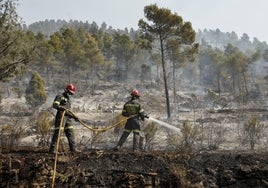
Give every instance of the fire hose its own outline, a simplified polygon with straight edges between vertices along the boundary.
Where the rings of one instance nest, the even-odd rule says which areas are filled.
[[[60,123],[59,131],[56,145],[56,150],[55,155],[54,166],[52,180],[52,188],[54,188],[54,185],[56,173],[56,169],[58,157],[58,150],[61,134],[61,130],[64,117],[64,116],[66,112],[66,110],[64,110],[62,116]]]
[[[58,150],[60,141],[62,125],[65,113],[68,111],[68,113],[72,115],[73,117],[77,117],[73,112],[67,109],[63,111],[62,117],[60,123],[59,131],[56,146],[56,150],[55,154],[54,167],[52,179],[52,188],[54,188],[54,184],[55,180],[56,172],[58,157]],[[123,122],[127,120],[136,116],[138,115],[136,114],[125,118],[114,124],[113,125],[102,128],[93,128],[87,125],[78,118],[75,120],[78,122],[82,125],[88,129],[92,131],[96,131],[103,132],[116,127],[120,125]]]
[[[93,128],[89,126],[83,122],[78,118],[79,119],[75,120],[85,127],[90,130],[93,131],[103,132],[116,127],[120,125],[123,122],[127,120],[136,116],[138,115],[137,114],[127,117],[125,117],[125,118],[112,125],[102,128]],[[67,110],[72,116],[77,117],[72,111],[68,110]]]

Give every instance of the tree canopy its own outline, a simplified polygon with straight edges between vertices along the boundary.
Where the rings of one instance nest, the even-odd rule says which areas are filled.
[[[26,89],[25,94],[26,94],[25,97],[28,104],[33,107],[37,107],[45,103],[46,99],[47,99],[47,95],[45,91],[45,83],[41,76],[36,72],[34,72],[32,76],[28,86]]]
[[[0,34],[1,32],[0,39],[0,81],[5,81],[19,71],[24,70],[25,66],[29,61],[30,53],[32,50],[32,46],[29,40],[26,44],[25,42],[27,39],[24,32],[19,29],[19,18],[16,12],[16,0],[4,0],[0,2]]]
[[[158,6],[154,4],[155,5],[144,6],[144,12],[145,16],[148,21],[148,23],[142,19],[140,19],[138,24],[140,28],[143,33],[145,40],[148,40],[147,44],[152,44],[148,46],[152,49],[153,42],[157,39],[156,48],[160,51],[161,57],[163,75],[165,90],[167,110],[167,114],[168,118],[171,116],[169,96],[169,92],[167,79],[166,62],[169,59],[165,57],[168,55],[168,51],[174,49],[172,55],[178,54],[187,53],[188,57],[192,56],[193,54],[197,52],[198,48],[198,44],[195,44],[195,36],[196,34],[192,27],[190,22],[184,22],[182,18],[175,13],[172,13],[169,9],[156,7]],[[190,47],[190,50],[185,47]],[[169,42],[173,40],[175,42]],[[177,55],[172,57],[178,57]],[[175,59],[179,61],[179,58]]]

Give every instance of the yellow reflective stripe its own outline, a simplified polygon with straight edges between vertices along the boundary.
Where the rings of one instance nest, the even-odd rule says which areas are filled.
[[[130,131],[136,132],[140,132],[140,130],[138,129],[132,130],[124,129],[124,132],[132,132]]]
[[[135,130],[132,131],[134,132],[140,132],[140,130],[139,129],[135,129]]]
[[[60,130],[58,129],[63,130],[65,129],[62,127],[61,128],[61,129],[58,127],[53,128],[56,130]]]
[[[59,105],[61,103],[58,101],[56,101],[53,103]]]
[[[124,128],[124,132],[131,132],[131,130],[125,129]]]
[[[61,130],[71,129],[75,128],[73,126],[69,126],[67,127],[62,127],[61,126]],[[59,130],[60,128],[58,127],[53,128],[56,130]]]

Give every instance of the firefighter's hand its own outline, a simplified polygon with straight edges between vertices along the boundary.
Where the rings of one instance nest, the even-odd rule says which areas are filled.
[[[149,116],[148,114],[144,114],[144,118],[147,118],[148,120]]]
[[[67,110],[68,109],[62,106],[58,106],[57,109],[63,111]]]
[[[150,117],[146,114],[142,113],[141,115],[140,113],[140,117],[143,122],[145,119],[145,118],[149,118]]]

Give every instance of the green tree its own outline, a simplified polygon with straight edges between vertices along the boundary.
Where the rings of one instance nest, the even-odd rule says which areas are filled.
[[[106,60],[110,60],[113,56],[112,50],[113,46],[113,40],[110,34],[106,33],[105,32],[102,39],[103,43],[103,47],[102,50],[104,55],[106,59]]]
[[[96,74],[101,72],[99,72],[101,65],[103,65],[105,61],[104,62],[104,57],[100,49],[99,48],[97,43],[95,39],[89,33],[85,33],[85,40],[83,41],[82,48],[84,53],[83,55],[83,59],[81,64],[81,68],[86,71],[85,72],[87,80],[85,81],[91,81],[91,85],[92,93],[94,93],[94,89],[96,77],[97,77]]]
[[[136,46],[133,40],[126,34],[121,34],[117,32],[114,37],[113,42],[113,52],[116,59],[116,64],[117,76],[122,77],[127,79],[128,77],[128,71],[129,73],[131,63],[133,63],[133,59],[137,51],[136,48]],[[125,75],[122,74],[125,73]]]
[[[232,80],[233,90],[234,95],[236,92],[236,86],[240,86],[238,88],[240,92],[239,95],[244,96],[248,96],[249,91],[248,90],[248,83],[247,79],[248,75],[247,74],[249,65],[254,62],[255,62],[260,58],[260,54],[258,51],[252,54],[247,55],[239,50],[238,48],[233,46],[229,43],[225,50],[226,60],[228,71],[231,76]],[[243,101],[244,103],[246,98],[242,97]]]
[[[147,40],[147,47],[152,48],[152,45],[156,38],[158,40],[157,47],[160,45],[160,48],[158,48],[160,50],[162,66],[165,91],[167,110],[167,115],[169,119],[171,115],[167,78],[166,65],[166,60],[165,55],[167,55],[168,47],[168,40],[174,40],[178,42],[176,43],[182,47],[184,46],[192,45],[195,40],[195,32],[192,28],[190,22],[183,22],[183,19],[175,13],[176,14],[172,14],[170,10],[163,8],[159,8],[155,5],[144,6],[144,12],[145,16],[149,22],[148,23],[141,19],[140,19],[138,24],[140,29],[144,36],[143,38]]]
[[[0,81],[4,81],[18,73],[18,71],[23,70],[25,66],[29,61],[30,53],[29,53],[32,49],[32,47],[28,45],[27,41],[23,41],[25,35],[19,28],[18,16],[16,12],[16,0],[2,0],[0,3],[0,61]]]
[[[198,44],[192,45],[194,46],[190,45],[186,46],[185,43],[182,47],[181,43],[180,45],[181,41],[175,38],[175,39],[172,38],[167,41],[167,51],[170,62],[171,60],[172,65],[172,69],[173,85],[173,90],[174,98],[176,95],[176,70],[178,70],[180,68],[185,66],[187,61],[195,61],[197,57],[198,56],[196,56],[198,52],[199,46]],[[191,41],[190,44],[194,42],[195,41]],[[191,39],[194,40],[194,38]]]
[[[56,72],[60,70],[60,71],[65,73],[62,67],[65,65],[61,62],[63,55],[64,57],[63,44],[61,40],[61,33],[59,32],[57,32],[50,36],[50,38],[45,46],[49,47],[53,47],[51,48],[53,49],[48,50],[48,53],[50,53],[50,50],[54,51],[53,52],[53,62],[54,63],[50,62],[51,59],[49,57],[49,65],[51,63],[52,63],[50,67],[51,72],[52,76],[51,74],[52,79],[53,79],[55,75],[59,75],[57,74],[53,74]],[[65,77],[64,79],[66,79]]]
[[[29,82],[29,84],[27,88],[26,87],[25,96],[26,100],[29,105],[33,107],[37,107],[45,103],[47,98],[47,95],[45,91],[45,83],[41,76],[36,72],[34,72]]]
[[[62,67],[67,70],[68,80],[70,84],[71,82],[71,77],[73,70],[77,69],[78,68],[83,56],[83,51],[80,39],[79,38],[76,34],[75,30],[69,28],[62,30],[56,38],[59,37],[60,41],[60,43],[58,43],[56,39],[54,44],[62,48],[57,48],[56,54],[58,55],[56,59],[62,63]]]
[[[156,79],[159,80],[160,78],[159,68],[160,70],[159,66],[161,66],[161,57],[159,53],[152,53],[150,57],[150,61],[151,59],[156,65]]]
[[[209,52],[209,56],[211,60],[215,75],[216,79],[217,90],[220,97],[221,93],[221,89],[222,91],[221,84],[222,77],[224,81],[226,78],[226,70],[224,66],[225,66],[225,58],[224,52],[216,48],[217,49],[211,49]],[[211,79],[212,80],[214,80],[212,76]]]
[[[203,86],[212,80],[210,75],[211,71],[209,70],[212,63],[209,55],[209,51],[213,49],[212,48],[211,46],[207,46],[206,44],[202,44],[200,49],[198,62],[199,74],[199,83]]]
[[[44,67],[46,71],[46,75],[47,83],[50,83],[49,74],[52,70],[55,63],[55,58],[54,53],[55,49],[53,47],[50,43],[50,40],[46,40],[44,35],[40,33],[38,33],[36,37],[36,41],[38,41],[38,43],[35,51],[37,63],[39,66]]]

